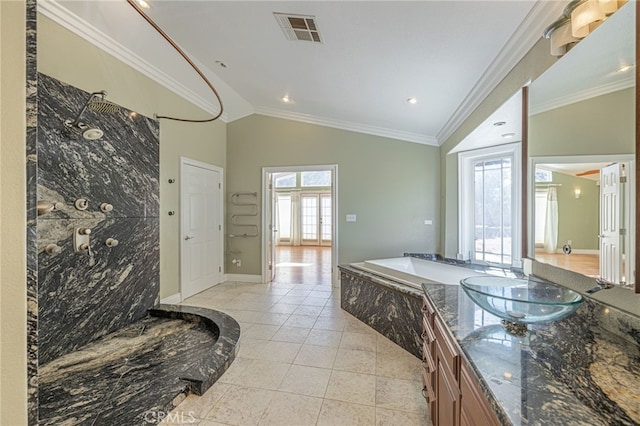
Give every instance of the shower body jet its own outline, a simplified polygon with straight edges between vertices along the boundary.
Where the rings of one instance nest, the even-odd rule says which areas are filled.
[[[65,120],[65,126],[81,130],[84,138],[88,140],[96,140],[100,138],[104,135],[103,131],[80,121],[82,115],[87,108],[100,113],[110,113],[118,111],[121,107],[107,100],[106,101],[107,92],[103,90],[98,92],[93,92],[85,103],[80,111],[74,120]]]

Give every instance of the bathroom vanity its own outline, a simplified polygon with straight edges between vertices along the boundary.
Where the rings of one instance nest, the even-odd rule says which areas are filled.
[[[423,366],[424,393],[434,425],[521,425],[542,424],[631,425],[640,423],[640,396],[637,385],[640,379],[640,319],[587,299],[578,310],[567,318],[546,324],[529,324],[527,333],[520,337],[508,333],[497,316],[492,315],[475,304],[459,285],[423,284],[423,327],[424,331]]]

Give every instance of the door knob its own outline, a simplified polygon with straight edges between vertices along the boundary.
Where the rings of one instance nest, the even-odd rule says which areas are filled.
[[[188,236],[189,235],[185,236],[186,237],[183,239],[188,240],[195,238],[196,237]]]

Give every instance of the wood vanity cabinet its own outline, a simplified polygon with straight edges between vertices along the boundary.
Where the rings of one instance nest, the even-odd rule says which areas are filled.
[[[434,426],[499,426],[500,424],[482,393],[474,374],[460,355],[460,351],[455,341],[449,333],[445,324],[436,314],[434,307],[427,298],[423,296],[423,385],[423,395],[428,404],[432,422]]]

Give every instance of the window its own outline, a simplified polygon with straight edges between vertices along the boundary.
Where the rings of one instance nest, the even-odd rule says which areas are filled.
[[[331,171],[311,171],[309,172],[301,172],[301,187],[326,187],[331,186]]]
[[[506,266],[521,266],[520,237],[521,210],[520,205],[520,170],[516,165],[520,164],[520,144],[508,144],[485,149],[459,153],[459,215],[460,219],[459,238],[459,257],[473,262]]]
[[[276,188],[291,188],[297,186],[296,173],[285,173],[275,178],[275,184]]]

